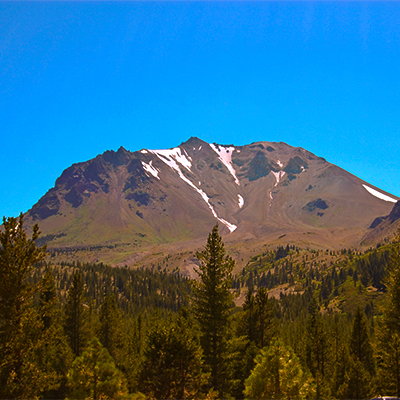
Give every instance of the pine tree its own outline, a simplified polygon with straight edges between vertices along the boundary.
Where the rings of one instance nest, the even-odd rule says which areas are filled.
[[[256,365],[250,376],[246,381],[244,394],[246,399],[258,399],[262,400],[275,399],[283,399],[294,398],[298,399],[313,398],[316,392],[311,376],[303,371],[299,360],[292,350],[277,339],[274,339],[269,347],[262,349],[260,354],[256,358]]]
[[[206,377],[202,370],[202,351],[197,334],[192,327],[193,323],[183,310],[177,318],[171,317],[165,321],[155,316],[147,336],[146,345],[144,352],[144,359],[139,379],[139,389],[152,398],[173,399],[201,398],[201,390],[205,382]]]
[[[68,374],[68,379],[71,390],[70,399],[86,399],[90,398],[94,400],[107,399],[114,399],[121,398],[127,394],[126,384],[122,372],[116,368],[114,361],[105,348],[101,344],[97,338],[93,338],[89,343],[87,348],[83,351],[82,355],[75,359]]]
[[[378,376],[379,388],[400,398],[400,232],[399,230],[396,240],[392,245],[388,265],[389,275],[385,281],[387,292],[384,307],[383,306],[384,315],[377,332],[378,341],[377,352]]]
[[[140,313],[138,317],[130,321],[126,326],[127,331],[125,345],[125,350],[123,364],[121,368],[125,374],[128,384],[128,388],[130,392],[137,390],[137,378],[141,365],[143,357],[144,337],[143,331],[144,333],[143,319]]]
[[[109,294],[105,296],[103,303],[100,308],[99,317],[99,325],[98,336],[100,341],[114,359],[119,367],[121,360],[122,352],[124,342],[123,333],[122,315],[116,303],[114,295]]]
[[[324,398],[327,394],[327,387],[325,379],[325,374],[327,346],[326,334],[322,323],[318,305],[317,304],[315,298],[313,298],[310,305],[309,314],[307,324],[306,353],[306,363],[316,383],[317,398]]]
[[[42,388],[42,395],[46,398],[62,398],[66,395],[67,373],[72,364],[73,358],[72,352],[68,344],[68,340],[64,333],[61,320],[61,311],[56,293],[56,289],[53,276],[50,270],[48,270],[40,283],[39,306],[38,310],[41,323],[40,339],[36,343],[36,352],[38,359],[38,364],[42,373],[51,379],[51,385],[46,389]]]
[[[227,387],[228,382],[226,361],[227,351],[227,340],[229,332],[229,321],[232,310],[232,306],[233,296],[230,291],[232,280],[232,271],[234,266],[234,262],[231,257],[225,254],[224,245],[218,231],[218,224],[213,229],[208,238],[205,250],[196,254],[201,263],[198,273],[199,277],[199,281],[193,283],[192,306],[195,316],[200,325],[201,335],[201,341],[204,352],[206,364],[209,366],[211,373],[210,381],[211,387],[222,395]]]
[[[255,328],[256,320],[256,309],[255,298],[253,294],[252,290],[249,289],[246,295],[245,300],[243,304],[243,314],[241,318],[241,322],[239,328],[239,334],[243,335],[251,342],[256,341],[256,332]]]
[[[366,319],[364,314],[359,306],[356,311],[349,343],[350,366],[347,379],[347,389],[345,390],[346,398],[351,399],[357,399],[366,398],[371,395],[371,382],[375,371],[372,347],[369,338]]]
[[[69,341],[72,350],[75,356],[79,356],[83,350],[87,341],[87,337],[86,314],[83,301],[85,295],[83,287],[83,283],[79,272],[75,272],[71,286],[68,291],[67,298],[67,302],[65,308],[65,320],[64,329]]]
[[[37,396],[40,391],[40,386],[46,387],[48,382],[40,373],[34,349],[38,336],[38,317],[36,311],[33,307],[33,296],[36,289],[26,281],[35,265],[45,257],[45,247],[40,248],[36,247],[35,241],[40,234],[37,224],[33,227],[31,239],[28,238],[23,226],[23,218],[22,213],[19,218],[3,218],[3,226],[0,235],[0,398],[31,398]]]
[[[358,307],[354,318],[352,331],[350,336],[349,351],[350,355],[354,360],[358,360],[362,365],[365,370],[372,376],[375,374],[375,369],[372,346],[369,339],[367,323],[365,315],[363,311]]]
[[[273,307],[271,303],[268,299],[268,293],[265,287],[261,287],[258,291],[255,297],[256,313],[256,341],[259,347],[262,348],[268,345],[269,342],[273,335],[273,320],[274,318]]]

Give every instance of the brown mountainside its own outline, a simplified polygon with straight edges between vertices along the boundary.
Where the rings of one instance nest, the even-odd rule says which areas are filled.
[[[290,243],[305,247],[336,248],[359,246],[376,217],[389,214],[398,198],[372,186],[344,170],[301,148],[295,148],[283,143],[259,142],[243,146],[209,144],[197,138],[191,138],[176,148],[165,150],[144,150],[130,152],[121,147],[117,152],[107,151],[91,160],[73,165],[65,170],[48,192],[27,212],[26,219],[29,224],[38,222],[43,233],[42,240],[59,255],[118,264],[147,264],[168,254],[186,253],[203,245],[214,224],[218,222],[225,241],[239,262],[252,252],[264,246]],[[183,265],[192,263],[189,256],[182,261]]]

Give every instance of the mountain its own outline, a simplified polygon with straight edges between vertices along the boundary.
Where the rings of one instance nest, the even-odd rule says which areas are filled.
[[[361,244],[366,245],[374,245],[378,243],[384,244],[383,243],[391,240],[396,235],[399,230],[400,226],[400,201],[398,201],[393,207],[389,214],[385,216],[380,216],[374,219],[367,232],[362,239]]]
[[[118,264],[130,264],[151,262],[168,254],[189,253],[204,245],[206,237],[217,221],[226,243],[238,260],[264,246],[290,243],[305,247],[334,248],[358,246],[376,217],[389,214],[397,198],[365,182],[348,172],[301,148],[295,148],[284,143],[258,142],[243,146],[210,144],[193,137],[177,147],[165,150],[143,150],[131,152],[121,147],[117,152],[108,151],[88,161],[75,164],[65,170],[50,190],[25,214],[28,224],[38,223],[42,232],[41,243],[46,243],[55,255],[66,254],[70,258],[83,256],[90,261],[103,261]]]

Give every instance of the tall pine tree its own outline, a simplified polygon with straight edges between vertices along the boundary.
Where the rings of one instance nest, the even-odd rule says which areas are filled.
[[[234,266],[234,262],[230,256],[226,255],[224,245],[218,231],[218,225],[216,225],[208,237],[206,248],[201,252],[197,253],[197,257],[201,262],[198,273],[199,280],[193,282],[192,307],[196,318],[200,326],[201,336],[201,342],[204,352],[206,364],[209,366],[211,374],[210,379],[210,386],[221,394],[222,396],[227,389],[228,382],[227,367],[227,342],[229,331],[229,325],[232,308],[233,296],[230,291],[232,283],[232,271]]]
[[[109,354],[107,350],[101,344],[97,338],[93,338],[88,344],[87,348],[83,352],[81,356],[76,357],[68,374],[69,385],[72,390],[70,397],[72,399],[91,399],[95,400],[124,398],[127,394],[126,382],[121,371],[116,368],[113,358]]]
[[[67,391],[66,387],[67,381],[67,373],[72,364],[73,358],[72,352],[68,344],[67,336],[65,336],[61,320],[61,311],[58,299],[56,295],[56,287],[54,281],[54,277],[49,269],[39,284],[39,305],[38,309],[41,322],[40,338],[36,343],[36,352],[39,366],[43,374],[51,378],[51,385],[41,393],[44,398],[64,398]]]
[[[193,328],[193,322],[183,310],[176,318],[171,317],[167,320],[162,320],[157,316],[153,317],[152,325],[149,330],[147,337],[142,368],[139,378],[139,386],[141,391],[152,398],[161,399],[189,399],[202,397],[201,390],[206,381],[206,376],[202,370],[202,352],[197,333]]]
[[[350,367],[348,373],[348,378],[346,394],[346,398],[353,399],[368,398],[371,394],[371,386],[372,378],[375,372],[372,346],[369,339],[367,324],[365,316],[360,307],[358,307],[354,318],[352,331],[350,337],[349,347],[350,361]]]
[[[318,305],[314,297],[310,305],[307,323],[306,354],[306,363],[316,383],[316,394],[318,399],[327,396],[328,389],[325,378],[327,351],[327,345],[326,334],[322,323]]]
[[[19,218],[3,218],[3,225],[0,235],[0,398],[32,398],[37,396],[41,390],[49,386],[46,377],[42,375],[37,361],[36,346],[40,334],[39,327],[40,321],[36,311],[33,307],[33,296],[37,288],[30,285],[27,279],[31,273],[34,265],[45,257],[45,248],[36,247],[35,241],[40,235],[38,225],[33,226],[32,237],[28,238],[23,226],[23,218],[22,213]]]
[[[392,245],[388,266],[389,275],[386,280],[387,293],[383,309],[384,315],[381,324],[379,325],[377,335],[378,339],[377,354],[378,376],[379,388],[384,391],[400,397],[400,232],[399,230],[396,240]]]
[[[273,335],[274,324],[273,321],[274,317],[273,306],[271,302],[268,298],[268,293],[266,287],[260,287],[255,297],[256,313],[256,337],[257,345],[262,348],[268,345]]]
[[[85,295],[81,275],[79,272],[75,272],[71,286],[68,291],[67,298],[67,302],[65,308],[65,318],[64,329],[69,341],[72,350],[75,356],[79,356],[83,350],[88,340],[87,335],[86,313],[83,301]]]
[[[124,340],[123,333],[123,327],[122,316],[115,299],[115,295],[109,294],[105,296],[103,303],[100,308],[99,319],[100,324],[99,325],[98,337],[102,345],[105,347],[116,362],[118,367],[120,367]]]

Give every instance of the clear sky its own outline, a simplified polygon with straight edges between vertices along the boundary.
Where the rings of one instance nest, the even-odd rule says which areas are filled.
[[[374,185],[395,195],[400,196],[400,2],[223,2],[0,2],[0,128],[1,140],[0,215],[14,216],[29,209],[51,188],[62,171],[74,163],[88,160],[105,151],[123,146],[128,150],[173,148],[193,135],[209,142],[242,145],[257,141],[281,141],[304,148],[347,170]]]

